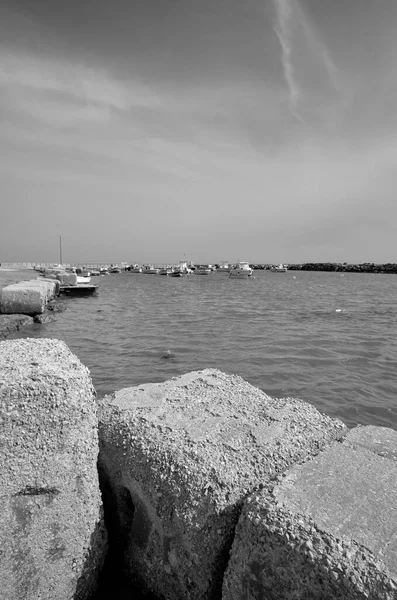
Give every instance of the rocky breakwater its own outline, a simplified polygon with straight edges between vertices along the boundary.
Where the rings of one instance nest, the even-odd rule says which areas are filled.
[[[223,580],[241,511],[252,494],[268,488],[279,476],[327,448],[347,430],[342,422],[320,414],[313,406],[296,399],[273,399],[240,378],[211,369],[182,376],[161,384],[149,384],[119,391],[99,402],[100,476],[109,528],[110,552],[114,554],[114,562],[121,563],[128,577],[159,597],[169,600],[208,600],[221,598]],[[237,565],[233,575],[240,584],[240,592],[233,598],[279,598],[284,600],[284,596],[256,596],[245,585],[246,571],[244,562]],[[242,540],[249,546],[251,540],[242,533]],[[263,553],[265,557],[267,540],[263,537]]]
[[[397,536],[396,532],[397,512],[397,431],[380,427],[358,427],[349,432],[341,443],[334,443],[315,457],[293,467],[264,486],[262,490],[251,495],[245,504],[237,527],[229,564],[224,580],[222,600],[293,600],[395,600],[397,596]]]
[[[36,340],[28,339],[0,342],[0,476],[1,480],[0,545],[0,567],[1,597],[5,600],[82,600],[89,597],[95,587],[105,550],[105,534],[97,470],[98,438],[95,394],[88,371],[61,341],[44,339]]]
[[[42,314],[48,302],[54,298],[59,288],[59,283],[46,279],[41,278],[27,281],[23,281],[6,286],[1,290],[0,311],[3,314],[18,314],[33,315]]]
[[[54,319],[54,313],[65,309],[66,305],[62,303],[56,302],[56,298],[59,294],[61,282],[57,279],[47,279],[40,277],[35,279],[13,283],[3,287],[0,291],[0,338],[5,338],[11,332],[34,323],[46,323]]]

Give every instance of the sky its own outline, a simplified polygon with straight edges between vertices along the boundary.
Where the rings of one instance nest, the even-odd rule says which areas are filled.
[[[261,263],[342,262],[397,262],[397,0],[147,0],[2,0],[0,10],[0,262],[58,262],[60,234],[64,262],[176,262],[185,259],[200,263],[244,260]]]

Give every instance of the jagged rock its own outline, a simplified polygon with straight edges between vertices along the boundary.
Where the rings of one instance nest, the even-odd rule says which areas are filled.
[[[397,600],[397,550],[396,531],[397,509],[397,431],[377,427],[361,427],[350,432],[342,443],[336,443],[303,464],[294,466],[276,481],[270,483],[259,493],[253,494],[246,503],[239,521],[223,588],[222,600],[252,600],[262,598],[269,600],[363,600]]]
[[[347,431],[343,423],[320,414],[313,406],[295,399],[273,399],[238,377],[209,369],[181,376],[161,384],[149,384],[119,391],[99,402],[100,469],[105,507],[112,520],[109,533],[112,552],[118,552],[130,579],[141,581],[145,588],[168,600],[208,600],[220,597],[223,576],[242,504],[251,491],[264,485],[275,475],[284,471],[291,465],[317,452]]]
[[[0,314],[0,339],[5,338],[13,331],[19,331],[23,327],[30,325],[33,325],[34,320],[32,316],[25,315],[21,314],[5,314],[7,315]]]
[[[1,596],[3,600],[83,600],[88,598],[95,586],[105,549],[105,536],[96,464],[98,451],[97,422],[95,395],[88,371],[61,341],[44,339],[26,339],[0,342],[0,505],[0,568]]]

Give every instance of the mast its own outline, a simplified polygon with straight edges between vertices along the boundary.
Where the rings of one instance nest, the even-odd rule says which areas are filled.
[[[63,264],[62,259],[62,238],[60,233],[59,238],[59,251],[60,261],[60,265],[62,265]]]

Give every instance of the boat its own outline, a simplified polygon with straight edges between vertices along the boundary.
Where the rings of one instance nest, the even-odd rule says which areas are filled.
[[[159,272],[160,275],[165,275],[165,276],[169,275],[173,272],[173,268],[171,267],[164,267],[166,268],[161,268]]]
[[[178,268],[176,269],[175,269],[171,272],[168,275],[171,277],[182,277],[187,275],[188,273]]]
[[[247,278],[253,275],[253,271],[248,262],[240,261],[237,264],[231,267],[229,273],[229,277],[238,278]]]
[[[91,280],[90,272],[86,270],[79,267],[78,266],[75,270],[76,275],[77,279],[77,283],[78,285],[83,284],[89,284]]]
[[[141,267],[138,265],[133,265],[135,266],[131,266],[130,271],[132,273],[142,273],[142,267]]]
[[[279,273],[283,273],[287,272],[287,267],[281,263],[277,266],[275,266],[271,267],[270,271],[272,272]]]
[[[146,266],[148,267],[144,267],[142,271],[143,274],[159,274],[160,270],[160,269],[150,266]]]
[[[195,268],[194,273],[198,275],[210,275],[212,271],[212,270],[209,266],[207,267],[201,266]]]
[[[219,274],[229,274],[231,268],[228,262],[226,261],[221,261],[220,265],[216,268],[215,272]]]
[[[113,274],[116,273],[121,273],[121,269],[119,267],[112,265],[111,266],[109,270],[109,273]]]

